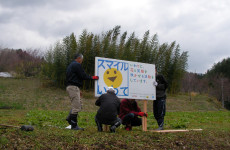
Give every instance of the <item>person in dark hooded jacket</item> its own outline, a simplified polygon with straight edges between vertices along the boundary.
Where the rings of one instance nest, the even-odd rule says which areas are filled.
[[[157,70],[156,73],[156,82],[154,83],[156,87],[156,100],[153,101],[153,108],[154,116],[158,124],[158,128],[155,130],[163,130],[164,128],[163,129],[164,123],[164,118],[166,110],[166,90],[168,86],[168,84],[163,75],[157,74]]]
[[[100,107],[95,117],[95,121],[97,125],[99,133],[103,131],[102,126],[102,124],[108,125],[112,125],[110,127],[110,131],[113,132],[115,132],[115,129],[120,126],[121,122],[120,118],[117,117],[119,113],[120,104],[120,100],[119,99],[116,95],[114,90],[113,87],[108,87],[107,93],[103,94],[99,97],[95,103],[95,105]]]

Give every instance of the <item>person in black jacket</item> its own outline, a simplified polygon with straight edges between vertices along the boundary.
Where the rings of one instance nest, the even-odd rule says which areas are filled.
[[[159,127],[155,130],[163,130],[164,122],[164,118],[166,110],[166,90],[168,86],[168,84],[163,75],[161,75],[157,74],[157,70],[156,72],[156,82],[154,83],[156,87],[156,100],[153,101],[153,108],[154,116],[157,122]]]
[[[71,129],[76,130],[83,130],[83,128],[78,127],[77,121],[78,113],[79,112],[81,111],[82,107],[82,102],[80,98],[81,93],[80,90],[80,86],[81,88],[83,84],[83,80],[97,80],[100,78],[97,76],[93,76],[87,75],[81,65],[83,60],[83,55],[81,54],[76,54],[74,57],[74,61],[71,62],[67,68],[66,75],[66,89],[69,95],[71,102],[71,106],[72,108],[69,114],[66,119],[71,126]]]
[[[95,105],[100,107],[95,117],[95,121],[97,125],[98,131],[101,132],[103,131],[102,126],[102,124],[111,125],[110,127],[110,131],[113,132],[115,132],[115,129],[121,125],[121,119],[116,116],[119,114],[120,102],[119,98],[118,98],[114,92],[115,92],[113,88],[114,87],[108,87],[107,93],[103,94],[99,97],[95,103]]]

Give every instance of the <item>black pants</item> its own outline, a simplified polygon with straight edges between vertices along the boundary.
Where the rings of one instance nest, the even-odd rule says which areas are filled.
[[[164,123],[164,118],[166,110],[166,98],[164,97],[162,98],[157,98],[157,99],[153,101],[153,108],[154,116],[157,121],[159,127],[163,127]]]
[[[107,121],[104,120],[101,120],[99,117],[98,119],[95,115],[95,121],[102,125],[102,124],[109,125],[113,126],[114,125],[118,122],[122,123],[121,122],[121,119],[119,118],[114,119],[116,120],[110,121],[105,120]]]
[[[138,126],[142,125],[142,119],[137,117],[132,113],[130,113],[126,115],[123,119],[122,123],[123,125],[130,124],[132,125],[130,126]]]

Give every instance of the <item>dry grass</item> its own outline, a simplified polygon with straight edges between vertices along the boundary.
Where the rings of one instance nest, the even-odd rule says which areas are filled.
[[[94,121],[94,116],[98,108],[94,104],[93,91],[84,91],[83,104],[84,102],[83,112],[80,113],[79,120],[79,125],[87,129],[82,132],[62,129],[67,125],[65,118],[70,108],[70,104],[68,96],[65,90],[52,87],[46,86],[36,79],[10,79],[0,78],[0,123],[16,125],[32,124],[36,129],[32,132],[24,132],[18,129],[0,128],[0,149],[230,149],[230,111],[221,110],[220,104],[216,100],[203,95],[193,95],[191,102],[188,95],[167,96],[167,111],[165,119],[165,128],[170,129],[201,128],[205,130],[198,132],[176,133],[162,133],[142,132],[141,127],[136,127],[130,132],[125,131],[123,127],[117,128],[117,133],[113,134],[106,132],[98,133]],[[158,127],[152,113],[152,102],[148,100],[148,110],[149,114],[148,121],[148,129],[151,130]],[[137,101],[142,109],[142,101]]]

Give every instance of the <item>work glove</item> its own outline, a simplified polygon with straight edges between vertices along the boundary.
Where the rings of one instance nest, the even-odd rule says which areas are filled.
[[[99,78],[99,76],[92,76],[93,81],[94,80],[98,80]]]
[[[137,115],[142,117],[143,116],[146,114],[143,112],[138,112],[138,114]]]
[[[153,85],[156,86],[159,84],[155,81],[153,81]]]
[[[138,115],[139,116],[144,117],[142,116],[148,117],[148,114],[143,112],[139,112]]]

